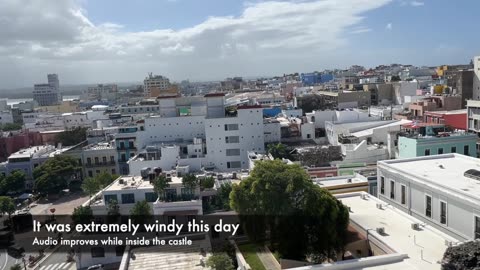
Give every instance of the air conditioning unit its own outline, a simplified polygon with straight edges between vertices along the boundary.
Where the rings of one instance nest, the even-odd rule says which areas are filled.
[[[368,200],[369,195],[365,193],[363,193],[362,192],[361,197],[363,200]]]
[[[419,230],[420,228],[420,224],[418,223],[412,223],[411,226],[412,229],[415,230]]]
[[[376,206],[377,208],[383,210],[383,205],[381,203],[377,203]]]
[[[445,240],[445,245],[448,247],[452,247],[453,246],[453,242],[451,241]]]
[[[380,227],[376,228],[376,231],[377,233],[382,235],[385,234],[385,228],[383,227]]]

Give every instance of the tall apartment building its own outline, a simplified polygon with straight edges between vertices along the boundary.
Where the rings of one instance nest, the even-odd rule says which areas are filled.
[[[34,84],[33,96],[34,100],[41,106],[45,106],[56,105],[61,102],[61,95],[60,91],[58,75],[56,74],[47,74],[48,83],[44,84]]]
[[[97,84],[99,85],[88,87],[88,88],[86,92],[86,98],[89,100],[103,100],[101,99],[113,100],[115,99],[118,93],[118,86],[115,84]]]
[[[478,100],[480,99],[480,56],[476,56],[473,61],[474,63],[474,69],[473,88],[473,99]]]
[[[154,75],[150,72],[148,76],[144,80],[144,96],[147,97],[153,97],[164,96],[175,95],[175,97],[178,93],[178,88],[170,83],[169,79],[163,76],[159,75]]]

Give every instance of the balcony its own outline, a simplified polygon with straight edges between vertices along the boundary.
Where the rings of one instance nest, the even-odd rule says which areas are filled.
[[[88,163],[84,164],[85,167],[90,168],[97,167],[114,166],[116,165],[116,162],[114,161],[110,161],[108,162],[104,162],[92,163]]]
[[[124,150],[122,151],[131,150],[136,150],[138,149],[134,146],[117,146],[117,150]]]

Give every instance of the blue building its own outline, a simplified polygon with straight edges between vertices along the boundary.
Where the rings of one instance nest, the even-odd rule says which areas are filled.
[[[328,82],[333,80],[334,78],[333,74],[325,74],[317,72],[312,72],[314,73],[302,73],[301,75],[301,79],[304,86],[310,86],[314,85]]]
[[[137,151],[136,141],[138,128],[135,126],[130,126],[128,127],[122,127],[119,129],[119,133],[115,135],[115,143],[118,155],[118,164],[120,173],[124,175],[129,175],[129,169],[128,160],[136,155]]]

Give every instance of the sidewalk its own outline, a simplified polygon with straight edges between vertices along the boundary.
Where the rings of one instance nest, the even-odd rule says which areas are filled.
[[[259,252],[258,250],[257,255],[264,266],[267,270],[281,270],[281,266],[272,254],[264,248],[259,247]]]

